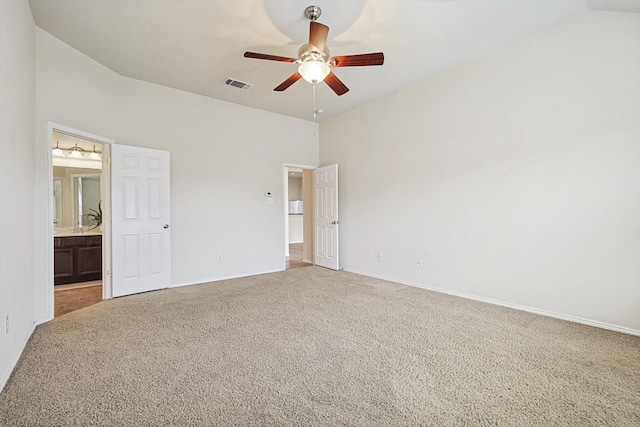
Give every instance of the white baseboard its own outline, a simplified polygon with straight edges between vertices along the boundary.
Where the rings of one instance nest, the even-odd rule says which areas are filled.
[[[224,276],[207,279],[201,281],[195,282],[190,282],[178,284],[173,284],[167,287],[170,288],[176,288],[186,286],[196,285],[215,282],[220,281],[247,277],[284,271],[284,267],[283,269],[265,271],[263,272],[258,272],[247,274],[234,275]]]
[[[6,384],[17,364],[23,352],[37,325],[34,323],[31,328],[31,329],[24,340],[21,347],[19,351],[10,365],[10,369],[5,372],[0,379],[0,391],[1,393]]]
[[[49,318],[44,318],[37,320],[34,322],[34,326],[38,326],[45,323],[49,322],[49,321],[53,320],[53,317]]]
[[[633,329],[617,325],[592,320],[579,317],[535,308],[488,298],[465,293],[421,284],[408,281],[400,280],[376,275],[351,269],[345,269],[345,271],[365,276],[397,283],[455,296],[482,302],[514,309],[572,322],[614,331],[637,336],[640,336],[640,330]]]
[[[313,260],[305,259],[303,257],[303,262],[313,264]]]

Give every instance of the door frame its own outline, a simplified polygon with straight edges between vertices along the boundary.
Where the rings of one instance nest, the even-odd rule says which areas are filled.
[[[54,237],[53,216],[53,163],[52,148],[54,144],[53,135],[54,131],[91,141],[102,145],[102,165],[101,190],[103,197],[103,202],[102,206],[103,214],[102,251],[102,265],[103,299],[108,299],[112,297],[111,267],[112,262],[111,235],[111,147],[114,143],[114,140],[48,121],[47,126],[46,148],[47,164],[47,200],[48,204],[46,225],[48,236]],[[47,248],[48,272],[48,295],[49,319],[54,319],[54,248],[53,238]]]
[[[289,221],[288,214],[289,210],[288,201],[288,168],[296,168],[306,170],[315,170],[318,166],[303,165],[291,163],[282,163],[283,183],[283,234],[284,238],[283,243],[283,264],[282,269],[286,271],[286,258],[289,254]]]

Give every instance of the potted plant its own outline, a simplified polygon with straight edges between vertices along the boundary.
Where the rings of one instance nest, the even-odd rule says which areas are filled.
[[[93,226],[89,229],[92,230],[102,225],[102,216],[101,201],[100,201],[98,206],[98,210],[97,211],[93,209],[88,209],[93,213],[85,214],[87,218],[91,219],[92,225]]]

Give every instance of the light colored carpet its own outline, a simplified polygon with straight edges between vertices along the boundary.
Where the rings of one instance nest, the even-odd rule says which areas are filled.
[[[485,425],[640,426],[640,338],[436,293],[348,273],[309,267],[283,272],[154,292],[106,301],[56,319],[37,328],[0,399],[0,424],[12,426],[119,425],[198,425]]]

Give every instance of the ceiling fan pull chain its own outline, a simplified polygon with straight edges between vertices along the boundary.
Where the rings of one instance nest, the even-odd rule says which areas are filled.
[[[313,88],[313,113],[314,123],[316,120],[317,115],[316,100],[316,83],[314,83],[312,84]]]

